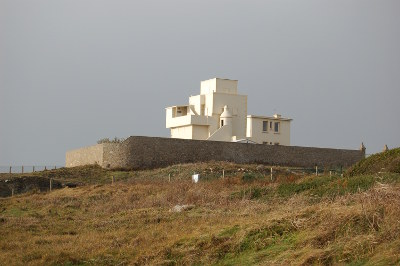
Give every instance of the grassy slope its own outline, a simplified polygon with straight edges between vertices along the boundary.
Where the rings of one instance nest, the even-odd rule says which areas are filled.
[[[391,172],[400,173],[400,148],[396,148],[385,152],[378,153],[368,157],[356,164],[350,169],[348,171],[348,175],[352,176],[364,174],[372,174],[382,172]]]
[[[95,168],[63,169],[53,173],[54,177],[83,182],[85,186],[72,189],[68,188],[40,194],[27,194],[0,200],[0,262],[5,265],[74,264],[112,265],[119,264],[157,264],[164,265],[187,264],[247,265],[260,264],[353,264],[385,265],[400,263],[400,173],[384,173],[341,178],[337,176],[299,176],[281,171],[274,183],[269,180],[267,171],[254,165],[249,166],[219,163],[172,166],[167,168],[137,172],[110,172]],[[187,178],[194,170],[208,178],[197,184],[192,184]],[[194,204],[193,209],[179,213],[169,211],[175,204]],[[110,175],[116,175],[118,182],[113,185],[109,184]],[[226,169],[226,179],[220,179],[221,168]],[[100,184],[94,184],[96,175],[100,177]],[[169,173],[173,181],[168,182]]]

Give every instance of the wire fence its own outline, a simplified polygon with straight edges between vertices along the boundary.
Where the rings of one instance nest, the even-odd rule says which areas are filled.
[[[23,165],[25,166],[0,166],[0,173],[33,173],[33,172],[49,170],[56,169],[64,167],[65,166],[59,166],[55,165],[51,166],[50,165],[42,166],[41,165],[27,166]]]

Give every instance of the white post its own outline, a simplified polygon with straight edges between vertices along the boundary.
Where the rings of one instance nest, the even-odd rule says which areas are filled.
[[[315,166],[315,175],[318,176],[318,166]]]
[[[224,178],[225,174],[224,176],[224,170],[223,168],[222,174],[222,178]]]
[[[270,172],[271,181],[273,181],[273,168],[271,166],[271,174]]]
[[[169,172],[169,182],[171,182],[171,174]]]
[[[330,171],[330,178],[332,175],[332,171]]]

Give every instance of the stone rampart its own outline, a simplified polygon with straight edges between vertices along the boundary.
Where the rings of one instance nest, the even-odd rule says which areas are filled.
[[[89,154],[93,152],[98,153],[97,149],[89,149],[90,147],[67,152],[67,167],[86,164],[96,159],[102,157],[98,164],[106,168],[148,169],[167,166],[172,164],[215,161],[226,161],[238,163],[253,163],[269,165],[289,166],[298,167],[313,167],[317,165],[320,167],[335,167],[340,166],[347,167],[361,160],[365,155],[363,151],[355,150],[304,147],[226,142],[194,140],[152,137],[133,136],[121,143],[112,143],[102,144],[102,156]]]
[[[66,167],[71,167],[83,165],[95,164],[102,165],[103,159],[103,144],[98,144],[96,145],[95,145],[69,151],[66,152]]]

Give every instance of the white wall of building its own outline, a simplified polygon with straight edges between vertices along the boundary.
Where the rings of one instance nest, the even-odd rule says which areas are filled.
[[[239,139],[246,137],[246,127],[247,105],[247,95],[237,95],[218,93],[213,93],[213,114],[218,121],[220,120],[220,116],[223,111],[224,106],[226,105],[232,114],[232,136],[236,136]]]
[[[205,94],[209,94],[213,92],[224,93],[233,94],[237,94],[237,87],[238,81],[236,80],[223,79],[217,78],[216,78],[204,81],[201,82],[200,94],[205,95]]]
[[[177,138],[188,139],[192,139],[192,126],[190,125],[186,126],[183,126],[171,128],[171,138]]]
[[[290,146],[290,123],[291,119],[270,117],[256,116],[247,116],[247,137],[251,140],[260,144],[283,145]],[[279,123],[279,129],[276,133],[275,127],[275,123]],[[267,128],[262,127],[264,122],[267,123]]]
[[[192,139],[201,140],[207,139],[209,133],[208,126],[193,125],[192,128]]]

